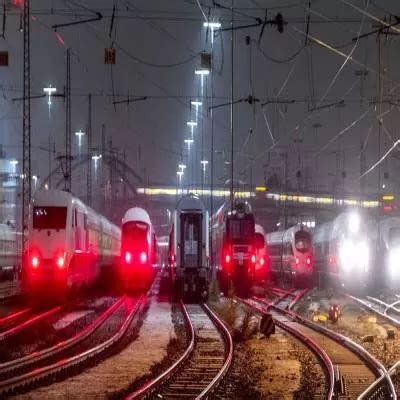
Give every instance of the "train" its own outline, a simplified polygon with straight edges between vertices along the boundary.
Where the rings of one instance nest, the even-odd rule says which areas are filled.
[[[221,290],[225,293],[229,292],[231,285],[237,294],[244,297],[248,296],[254,281],[256,258],[255,233],[255,218],[250,205],[248,202],[236,202],[232,211],[227,203],[223,204],[217,212],[213,215],[211,222],[212,226],[211,230],[213,255],[212,257],[213,261],[216,265],[218,279]]]
[[[134,288],[142,288],[147,287],[152,278],[154,269],[153,268],[157,262],[157,254],[158,248],[156,236],[150,217],[146,210],[139,207],[135,207],[127,210],[122,218],[121,237],[120,277],[125,289]]]
[[[200,198],[192,194],[181,198],[177,205],[172,217],[172,224],[169,236],[168,256],[170,269],[172,277],[174,294],[179,297],[204,299],[208,297],[210,277],[209,252],[209,215],[203,202]]]
[[[377,221],[370,221],[369,231],[371,235],[371,254],[372,274],[375,278],[375,284],[379,284],[393,289],[394,288],[398,289],[400,286],[400,217],[394,216],[381,218]]]
[[[333,221],[321,224],[316,227],[314,231],[313,239],[315,263],[320,282],[329,282],[336,283],[343,287],[358,289],[367,287],[371,266],[371,233],[367,218],[360,211],[354,210],[350,210],[339,214]]]
[[[267,248],[265,240],[265,231],[263,227],[259,224],[255,224],[255,253],[256,257],[255,268],[255,276],[254,278],[256,282],[264,281],[269,280],[269,260],[267,252]]]
[[[20,259],[18,255],[18,249],[17,247],[18,243],[21,239],[21,233],[17,231],[8,224],[0,224],[0,281],[11,280],[15,279],[17,277],[20,267]]]
[[[22,273],[23,289],[29,293],[39,296],[50,294],[57,297],[66,295],[77,289],[92,285],[109,266],[115,266],[120,254],[121,230],[101,215],[97,213],[69,192],[58,190],[41,190],[36,192],[30,207],[30,211],[28,243],[24,251],[24,267]]]
[[[300,223],[285,230],[269,233],[265,236],[267,252],[268,253],[271,276],[278,277],[286,283],[297,285],[308,284],[312,283],[313,275],[314,258],[313,253],[312,234],[308,228]]]

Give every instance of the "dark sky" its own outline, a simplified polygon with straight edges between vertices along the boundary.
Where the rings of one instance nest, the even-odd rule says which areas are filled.
[[[360,142],[365,144],[365,170],[379,159],[377,114],[383,111],[381,146],[381,155],[399,138],[399,108],[388,103],[374,104],[379,92],[378,72],[380,68],[382,98],[396,100],[400,87],[399,40],[395,35],[381,36],[381,62],[379,68],[378,41],[376,34],[352,42],[357,36],[375,29],[377,22],[339,0],[300,1],[296,0],[235,0],[235,26],[253,23],[257,17],[273,19],[279,11],[288,23],[281,35],[274,26],[267,25],[259,45],[260,27],[235,31],[234,52],[234,85],[235,99],[252,95],[262,101],[295,101],[289,104],[250,105],[244,102],[234,106],[235,164],[236,177],[247,183],[259,184],[275,170],[283,179],[286,160],[289,184],[294,187],[331,191],[341,189],[342,171],[346,171],[345,190],[357,192],[360,186]],[[183,140],[191,135],[185,122],[194,117],[189,101],[200,95],[200,79],[194,75],[201,51],[211,49],[210,38],[203,26],[204,18],[196,0],[85,1],[35,0],[32,9],[31,35],[32,49],[32,94],[41,94],[44,86],[51,84],[61,92],[65,84],[66,47],[72,48],[72,131],[87,127],[87,94],[93,93],[93,143],[100,146],[102,124],[106,124],[106,131],[120,151],[125,150],[128,163],[153,184],[175,184],[180,153],[187,157]],[[9,50],[11,66],[0,69],[1,94],[0,99],[0,142],[10,156],[19,158],[21,138],[21,104],[13,102],[12,98],[21,96],[22,80],[22,35],[19,31],[19,13],[13,9],[7,12],[5,39],[0,39],[0,50]],[[55,142],[57,151],[62,152],[65,125],[63,99],[53,99],[50,118],[46,99],[32,100],[32,143],[37,146],[48,146],[49,139]],[[230,31],[217,34],[214,41],[214,104],[229,102],[231,69],[230,54]],[[216,181],[222,183],[228,178],[226,162],[230,160],[230,107],[215,110],[214,117]],[[200,158],[210,159],[211,118],[207,109],[211,102],[208,98],[203,105],[203,116],[195,133],[195,152],[200,173]],[[397,0],[363,1],[346,0],[379,19],[400,14],[400,4]],[[50,26],[91,16],[90,9],[100,12],[105,16],[101,21],[59,29],[58,38]],[[210,20],[220,20],[225,27],[229,27],[230,11],[211,7],[212,1],[202,1],[203,10]],[[396,172],[399,166],[397,159],[391,157],[382,163],[381,173],[389,172],[388,188],[397,192],[399,185]],[[33,172],[44,178],[48,172],[47,152],[33,148]],[[116,49],[117,63],[112,69],[103,63],[104,49],[113,43]],[[113,107],[112,100],[124,100],[128,96],[149,96],[146,101]],[[369,192],[377,192],[377,169],[364,178]],[[111,40],[109,35],[113,5],[117,8]],[[204,95],[211,96],[211,78],[205,79]],[[342,101],[343,107],[325,107],[315,112],[310,109]],[[308,29],[314,40],[304,41],[310,14]],[[355,73],[366,69],[369,73],[364,79]],[[265,151],[272,146],[271,133],[276,144],[272,151]],[[299,182],[295,177],[299,169],[303,178]],[[229,7],[231,2],[222,0],[218,3]],[[250,45],[246,45],[246,36],[250,36]],[[74,152],[78,148],[74,137]],[[345,62],[349,52],[353,56]],[[176,67],[165,67],[180,62]],[[340,138],[333,139],[344,130]]]

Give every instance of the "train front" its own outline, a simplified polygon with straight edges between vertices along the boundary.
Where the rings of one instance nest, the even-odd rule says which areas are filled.
[[[153,246],[152,240],[153,236],[150,218],[145,210],[138,208],[134,208],[127,211],[123,219],[122,224],[121,255],[121,279],[127,288],[138,288],[146,286],[150,279],[152,274]]]
[[[228,212],[226,223],[223,254],[223,268],[226,274],[231,277],[234,288],[237,293],[241,295],[247,295],[253,283],[255,272],[255,265],[257,261],[255,243],[255,222],[254,215],[240,207],[232,212]]]
[[[72,221],[71,208],[71,197],[68,193],[64,193],[59,191],[43,191],[37,193],[32,203],[30,213],[28,244],[24,254],[24,266],[23,273],[24,283],[28,291],[44,295],[49,292],[53,292],[57,291],[60,293],[67,289],[68,281],[68,265],[72,256],[70,249],[72,245],[70,242],[71,235],[69,231],[72,225],[67,222]]]

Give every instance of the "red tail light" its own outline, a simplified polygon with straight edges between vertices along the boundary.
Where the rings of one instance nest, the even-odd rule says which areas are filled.
[[[57,257],[57,262],[56,260],[57,265],[60,269],[64,268],[65,263],[65,259],[63,255],[61,255]]]
[[[265,261],[264,262],[264,257],[261,257],[260,261],[260,265],[264,265]]]
[[[39,257],[37,256],[33,256],[31,260],[31,264],[34,269],[35,267],[35,269],[39,267]]]
[[[297,256],[295,260],[296,265],[299,265],[300,264],[300,260]]]
[[[140,262],[143,264],[147,262],[147,256],[146,251],[145,253],[144,251],[140,253]]]
[[[253,254],[251,257],[251,262],[254,264],[256,261],[256,256]]]
[[[231,258],[230,254],[226,254],[225,257],[225,263],[228,264],[230,263],[231,259]]]
[[[128,252],[125,252],[125,262],[128,264],[130,264],[132,260],[132,256],[130,252],[126,251]]]
[[[311,258],[308,256],[306,260],[307,265],[310,266],[311,264]]]

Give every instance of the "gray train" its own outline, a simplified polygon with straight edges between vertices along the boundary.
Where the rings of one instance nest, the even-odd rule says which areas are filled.
[[[202,200],[198,197],[192,194],[182,198],[178,203],[173,215],[173,221],[169,238],[169,259],[173,277],[175,294],[185,297],[206,298],[208,295],[208,290],[210,277],[209,254],[209,215]]]

